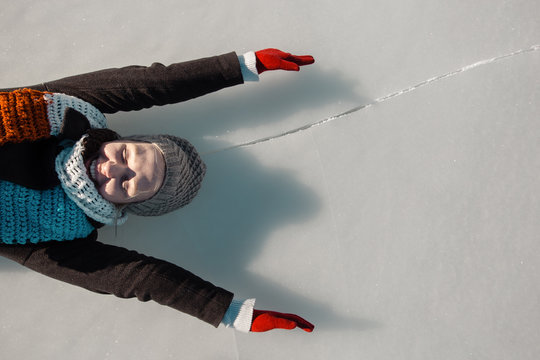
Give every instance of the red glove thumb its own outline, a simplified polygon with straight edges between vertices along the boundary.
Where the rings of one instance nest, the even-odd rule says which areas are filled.
[[[284,314],[282,313],[264,310],[258,310],[254,309],[252,323],[250,331],[253,332],[263,332],[278,328],[290,330],[298,327],[307,332],[312,332],[315,326],[302,318],[294,314]]]
[[[308,55],[302,56],[298,56],[275,49],[266,49],[255,52],[256,58],[256,65],[258,73],[260,74],[265,71],[270,70],[276,70],[299,71],[299,66],[308,65],[314,63],[314,58]]]

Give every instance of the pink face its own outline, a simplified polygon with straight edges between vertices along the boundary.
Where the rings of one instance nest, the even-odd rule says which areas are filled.
[[[89,165],[89,172],[101,196],[112,203],[123,204],[142,201],[154,196],[163,183],[165,171],[165,162],[161,152],[157,146],[149,143],[120,140],[104,143],[98,152],[98,156]]]

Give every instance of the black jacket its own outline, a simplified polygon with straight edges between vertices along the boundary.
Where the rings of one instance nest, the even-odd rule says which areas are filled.
[[[52,241],[38,244],[18,245],[0,245],[0,254],[42,274],[100,293],[111,294],[124,298],[136,297],[142,301],[152,300],[196,317],[217,327],[222,319],[232,300],[233,294],[206,281],[171,263],[119,247],[97,242],[97,229],[86,238],[69,241]],[[156,105],[172,104],[190,99],[231,86],[244,83],[236,53],[229,54],[166,66],[156,63],[149,67],[137,66],[103,70],[26,87],[38,90],[63,93],[77,97],[90,103],[104,113],[138,110]],[[8,163],[0,163],[0,167],[8,168]],[[0,91],[10,91],[18,88],[0,89]],[[8,161],[0,156],[0,162]]]

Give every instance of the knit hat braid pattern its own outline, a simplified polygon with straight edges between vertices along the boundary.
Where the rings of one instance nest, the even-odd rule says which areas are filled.
[[[163,154],[166,168],[165,175],[162,186],[153,197],[141,202],[129,204],[125,209],[129,212],[141,216],[157,216],[170,212],[186,205],[191,202],[198,192],[202,184],[203,178],[206,172],[206,167],[193,145],[185,139],[169,135],[151,135],[147,136],[133,136],[122,138],[128,140],[146,142],[156,144]]]

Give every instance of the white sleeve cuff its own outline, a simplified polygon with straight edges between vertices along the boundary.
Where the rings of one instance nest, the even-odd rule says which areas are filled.
[[[259,81],[259,77],[256,66],[256,57],[254,51],[249,52],[239,56],[238,57],[240,64],[242,74],[244,81]]]
[[[239,331],[244,332],[249,332],[251,328],[252,319],[253,315],[253,311],[255,304],[255,299],[239,300],[233,299],[230,305],[221,322],[225,327],[231,327]]]

